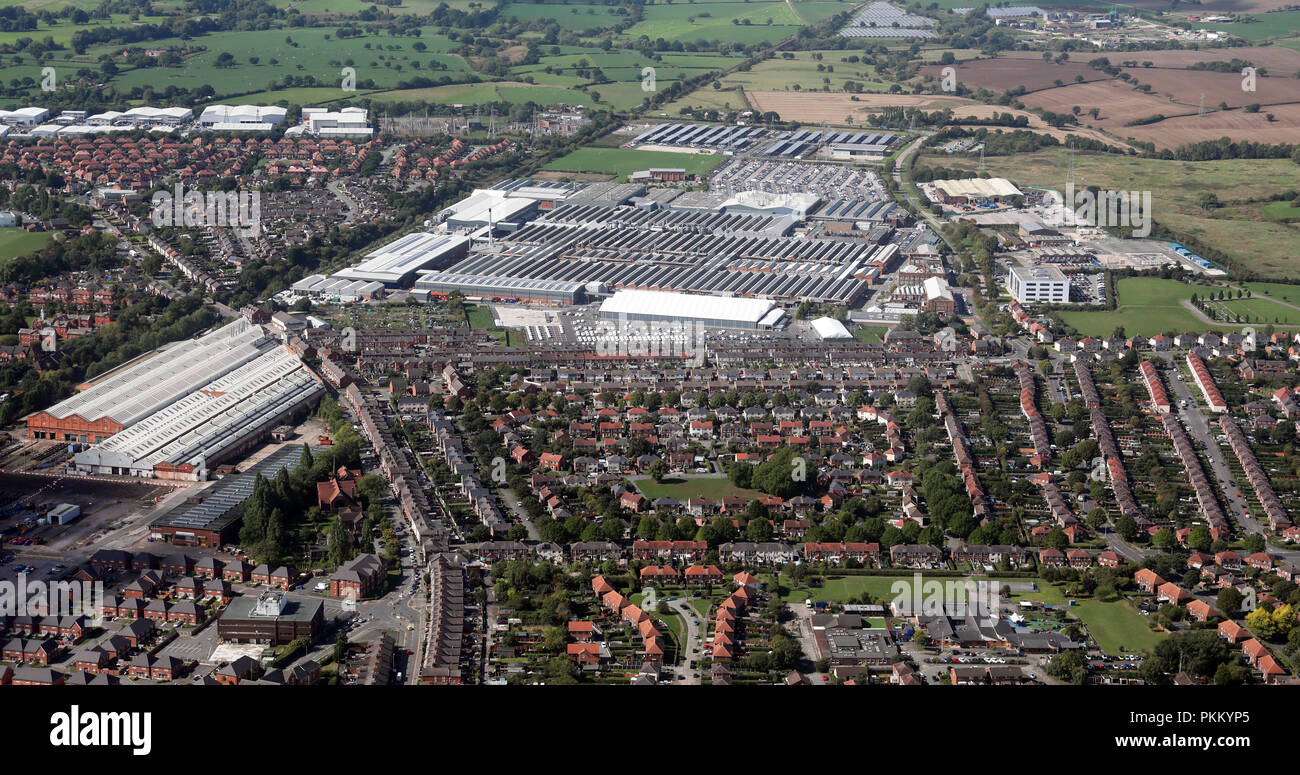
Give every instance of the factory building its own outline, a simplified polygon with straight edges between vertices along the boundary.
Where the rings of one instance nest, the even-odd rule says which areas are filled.
[[[48,409],[34,413],[26,418],[29,438],[85,443],[99,443],[166,407],[205,384],[238,368],[265,351],[266,333],[259,327],[242,319],[199,338],[178,343],[147,359],[126,368]]]
[[[415,283],[414,290],[426,293],[432,297],[444,297],[457,290],[467,297],[498,301],[517,301],[548,304],[576,304],[584,301],[584,283],[578,282],[460,274],[448,272],[433,272],[422,275]]]
[[[288,108],[277,106],[234,105],[210,105],[204,109],[199,118],[198,123],[204,129],[216,131],[267,131],[285,122]]]
[[[467,254],[471,239],[465,236],[416,232],[402,237],[368,254],[362,263],[335,273],[332,277],[352,281],[378,282],[389,288],[410,288],[420,270],[444,269]]]
[[[941,202],[949,204],[964,203],[983,200],[992,201],[1006,201],[1023,195],[1021,191],[1009,181],[1003,178],[974,178],[958,180],[937,180],[933,182],[936,195]]]
[[[478,189],[470,196],[445,209],[439,214],[439,218],[449,230],[460,232],[475,231],[491,226],[505,231],[513,231],[537,212],[540,200],[532,197],[518,196],[496,189]]]
[[[623,321],[698,323],[706,327],[754,329],[773,327],[785,313],[770,300],[715,296],[708,296],[658,291],[624,290],[617,292],[602,303],[599,313],[602,318]]]
[[[257,478],[274,479],[280,470],[291,469],[301,460],[301,446],[291,445],[280,449],[242,473],[228,475],[195,494],[153,521],[150,526],[150,539],[182,546],[219,546],[231,543],[236,539],[244,504],[251,495]]]
[[[304,413],[325,391],[320,382],[295,354],[266,337],[259,341],[260,354],[218,377],[207,382],[99,444],[75,455],[72,461],[78,473],[205,481],[209,469],[262,443],[275,428]]]

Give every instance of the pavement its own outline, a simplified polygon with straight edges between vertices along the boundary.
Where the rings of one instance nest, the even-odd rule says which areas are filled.
[[[673,683],[685,685],[701,685],[699,663],[703,656],[702,651],[701,625],[696,611],[686,600],[675,598],[667,602],[668,607],[681,616],[686,623],[686,636],[682,648],[682,664],[667,668],[673,675]],[[695,661],[696,669],[689,668],[690,661]]]

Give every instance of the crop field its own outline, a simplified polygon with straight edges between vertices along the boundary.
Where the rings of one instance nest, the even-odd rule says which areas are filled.
[[[1250,62],[1255,66],[1273,71],[1282,76],[1300,70],[1300,52],[1279,46],[1251,46],[1245,47],[1166,50],[1141,50],[1104,53],[1113,65],[1122,66],[1127,62],[1135,62],[1139,66],[1148,61],[1156,68],[1185,68],[1200,62],[1227,62],[1234,58]],[[1014,51],[1000,53],[1000,59],[1027,59],[1041,62],[1041,53],[1036,51]],[[1074,53],[1073,57],[1087,61],[1094,55]]]
[[[1086,184],[1113,190],[1151,190],[1155,220],[1184,239],[1195,237],[1264,278],[1300,278],[1300,228],[1265,218],[1259,204],[1228,205],[1208,212],[1200,207],[1199,195],[1213,191],[1222,202],[1258,202],[1282,190],[1300,189],[1300,166],[1287,159],[1270,159],[1184,162],[1090,153],[1076,154],[1076,176]],[[992,175],[1007,177],[1020,185],[1040,186],[1061,190],[1067,176],[1068,154],[1062,150],[1049,150],[1009,157],[987,157],[986,166]],[[917,164],[974,169],[979,160],[938,154],[921,157]]]
[[[723,156],[626,149],[596,148],[581,148],[545,166],[544,170],[581,173],[603,173],[613,175],[624,181],[631,172],[655,167],[684,168],[688,174],[706,174],[725,160]]]
[[[1258,113],[1247,113],[1241,110],[1211,112],[1204,116],[1193,114],[1164,120],[1157,123],[1112,130],[1128,137],[1154,143],[1159,148],[1172,148],[1184,144],[1202,141],[1213,141],[1225,136],[1254,142],[1271,143],[1290,143],[1295,141],[1300,129],[1300,105],[1279,105],[1262,108]]]
[[[1291,76],[1295,73],[1279,73],[1269,76],[1256,78],[1256,90],[1252,92],[1242,91],[1243,79],[1239,72],[1222,73],[1207,71],[1140,67],[1124,69],[1137,83],[1151,85],[1153,95],[1164,97],[1176,103],[1195,108],[1199,105],[1200,95],[1204,94],[1207,107],[1216,107],[1222,103],[1235,107],[1251,104],[1269,105],[1279,103],[1300,102],[1300,81]]]
[[[782,91],[755,91],[745,94],[754,109],[763,112],[775,111],[784,120],[796,120],[806,124],[825,122],[840,125],[866,122],[871,111],[890,106],[915,107],[930,111],[978,104],[964,98],[926,95],[865,94],[853,95],[838,93]]]

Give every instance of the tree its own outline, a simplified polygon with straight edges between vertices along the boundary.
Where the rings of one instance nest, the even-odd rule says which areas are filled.
[[[1087,666],[1083,654],[1078,650],[1062,651],[1053,657],[1048,663],[1045,669],[1048,675],[1075,685],[1082,685],[1087,675]]]
[[[1195,525],[1189,532],[1187,540],[1189,547],[1196,551],[1209,551],[1213,542],[1213,539],[1207,526],[1203,525]]]
[[[353,547],[351,538],[340,522],[336,521],[331,527],[328,534],[328,559],[331,565],[337,567],[351,559]]]
[[[1229,587],[1220,591],[1216,600],[1218,610],[1227,617],[1232,617],[1241,611],[1244,598],[1241,592],[1234,588]]]
[[[668,466],[664,463],[662,459],[656,459],[647,470],[654,482],[661,483],[669,474]]]
[[[1126,541],[1133,542],[1137,537],[1138,533],[1138,529],[1135,519],[1130,515],[1124,513],[1116,522],[1116,530],[1120,537]]]

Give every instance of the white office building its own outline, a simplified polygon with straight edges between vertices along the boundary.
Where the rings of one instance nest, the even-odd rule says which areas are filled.
[[[1015,299],[1021,303],[1069,303],[1070,280],[1061,270],[1054,267],[1030,267],[1012,266],[1008,278],[1008,288]]]

